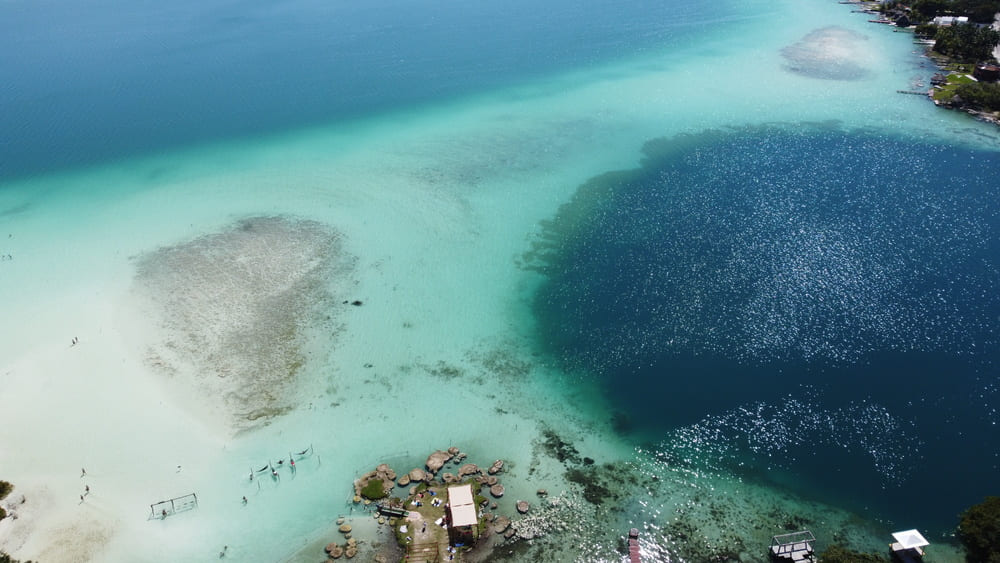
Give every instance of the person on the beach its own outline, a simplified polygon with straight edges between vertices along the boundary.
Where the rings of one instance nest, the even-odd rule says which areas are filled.
[[[85,486],[85,494],[89,494],[90,490],[89,485]]]
[[[80,501],[81,503],[84,502],[84,496],[82,495],[80,495]]]
[[[243,495],[242,500],[243,505],[246,505],[248,502],[247,497]]]
[[[85,468],[82,468],[81,471],[82,471],[81,475],[81,479],[84,476],[86,476],[86,472]]]

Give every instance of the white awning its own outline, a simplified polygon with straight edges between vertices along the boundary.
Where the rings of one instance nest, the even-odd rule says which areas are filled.
[[[924,538],[920,532],[915,529],[898,532],[892,534],[893,538],[899,543],[902,548],[907,549],[913,549],[929,545],[929,542]]]
[[[448,488],[448,493],[451,516],[451,525],[456,527],[467,526],[475,526],[478,522],[478,517],[471,485],[464,485]]]

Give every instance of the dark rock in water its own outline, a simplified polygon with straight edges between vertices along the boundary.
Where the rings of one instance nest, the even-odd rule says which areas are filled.
[[[425,463],[426,467],[430,472],[435,473],[441,469],[448,460],[452,458],[453,455],[445,451],[438,450],[430,454]]]
[[[530,504],[526,501],[521,500],[516,503],[516,508],[519,513],[524,514],[528,513],[530,508]]]
[[[494,485],[490,488],[490,494],[496,498],[501,498],[504,494],[505,490],[503,485],[498,483]]]
[[[470,463],[464,465],[459,469],[458,476],[463,477],[470,475],[475,475],[481,473],[481,469],[475,464]]]
[[[511,519],[505,516],[500,516],[496,518],[493,527],[494,531],[499,534],[502,534],[507,531],[511,523]]]

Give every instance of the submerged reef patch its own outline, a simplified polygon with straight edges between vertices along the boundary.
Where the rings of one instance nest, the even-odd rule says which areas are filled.
[[[204,392],[206,398],[219,398],[237,429],[264,422],[291,409],[293,384],[310,359],[305,347],[316,334],[329,338],[337,323],[330,315],[334,308],[333,283],[350,272],[353,262],[343,252],[339,233],[319,222],[282,217],[257,217],[245,219],[218,233],[205,235],[184,243],[157,249],[136,259],[135,291],[148,310],[150,322],[154,322],[153,341],[146,342],[148,363],[164,374],[180,376]]]
[[[781,53],[785,61],[784,70],[808,77],[821,79],[846,81],[864,79],[872,73],[861,62],[866,52],[864,43],[868,38],[860,33],[835,26],[831,26],[814,30],[803,37],[797,42],[782,49]]]

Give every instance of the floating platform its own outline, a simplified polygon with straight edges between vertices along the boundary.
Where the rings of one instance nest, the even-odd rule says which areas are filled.
[[[923,547],[930,544],[919,531],[913,529],[892,533],[895,542],[890,544],[890,548],[893,560],[903,563],[918,563],[922,561],[925,554]]]
[[[809,562],[817,561],[813,544],[817,540],[811,531],[805,530],[793,533],[773,536],[769,553],[772,560],[776,561]]]

